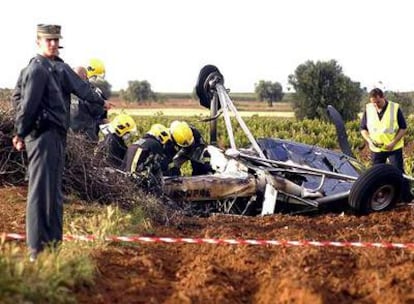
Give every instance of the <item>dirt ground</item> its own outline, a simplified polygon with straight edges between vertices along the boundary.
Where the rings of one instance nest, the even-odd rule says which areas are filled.
[[[75,291],[78,303],[290,303],[414,303],[414,249],[348,248],[320,247],[286,247],[277,246],[189,244],[142,243],[126,244],[114,243],[102,251],[95,251],[93,255],[99,268],[95,285],[82,287]],[[153,236],[176,237],[252,239],[346,241],[413,243],[414,239],[414,205],[405,205],[390,211],[360,217],[345,213],[331,213],[314,216],[304,215],[299,216],[277,215],[262,217],[245,217],[217,215],[206,218],[187,218],[177,227],[155,227]],[[0,188],[0,231],[23,233],[26,189],[22,187]]]

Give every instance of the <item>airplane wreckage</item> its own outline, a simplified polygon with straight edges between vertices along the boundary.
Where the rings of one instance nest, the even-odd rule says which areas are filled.
[[[201,69],[196,86],[196,92],[202,105],[210,109],[211,144],[207,148],[211,158],[211,165],[214,170],[213,174],[195,176],[163,177],[163,193],[174,200],[189,203],[193,206],[200,206],[209,212],[245,215],[263,215],[281,212],[297,213],[322,210],[329,208],[350,209],[359,214],[381,211],[392,208],[395,204],[401,201],[403,179],[414,180],[387,163],[366,168],[352,155],[341,116],[332,106],[328,106],[328,112],[336,127],[339,142],[342,152],[333,151],[319,147],[276,138],[255,138],[239,114],[228,94],[222,74],[215,66],[207,65]],[[217,135],[217,117],[223,116],[231,147],[225,151],[214,145]],[[237,122],[250,142],[250,146],[245,148],[236,147],[230,114],[233,114]]]

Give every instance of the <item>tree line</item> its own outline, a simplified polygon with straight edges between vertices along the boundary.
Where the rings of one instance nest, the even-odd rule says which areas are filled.
[[[315,119],[328,120],[327,112],[326,110],[328,105],[334,106],[342,115],[345,121],[355,120],[363,108],[364,103],[367,102],[367,89],[362,87],[360,83],[351,80],[348,76],[344,74],[343,70],[336,60],[322,61],[313,61],[309,60],[304,63],[299,65],[292,74],[288,76],[288,82],[293,90],[292,95],[292,107],[295,113],[296,119]],[[143,81],[129,81],[127,90],[120,90],[120,97],[124,100],[131,102],[140,102],[148,100],[156,100],[160,96],[152,91],[150,83],[145,80]],[[284,96],[284,91],[280,82],[274,82],[267,80],[261,80],[256,83],[254,92],[257,99],[268,104],[271,107],[274,103],[282,100]],[[414,98],[413,93],[402,93],[386,91],[386,97],[390,100],[400,103],[403,112],[407,115],[414,112]],[[197,99],[194,92],[192,98]]]
[[[288,84],[293,88],[292,97],[292,107],[295,113],[296,119],[319,119],[328,120],[326,109],[328,105],[333,105],[342,115],[345,121],[355,120],[362,109],[364,100],[366,100],[367,92],[366,88],[362,88],[359,82],[352,81],[349,77],[344,74],[342,68],[335,60],[314,62],[309,60],[304,63],[299,65],[292,74],[288,76]],[[146,80],[128,81],[127,89],[119,91],[119,97],[123,100],[130,102],[163,101],[165,97],[152,91],[151,84]],[[259,80],[255,85],[254,93],[257,99],[268,104],[271,107],[274,103],[282,100],[284,96],[284,91],[280,82],[274,82],[267,80]],[[403,112],[407,115],[414,112],[414,98],[413,93],[402,93],[386,91],[386,97],[390,100],[400,103]],[[105,92],[107,97],[111,95],[111,84],[104,79],[98,86]],[[11,93],[11,89],[0,89],[0,100],[6,100]],[[196,95],[193,91],[192,98],[197,99]]]

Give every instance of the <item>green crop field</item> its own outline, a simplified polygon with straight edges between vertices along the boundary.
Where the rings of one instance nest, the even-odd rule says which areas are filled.
[[[318,120],[312,120],[306,119],[298,122],[293,116],[293,112],[256,112],[258,111],[247,112],[241,111],[240,113],[254,137],[258,138],[263,137],[272,137],[290,140],[307,144],[314,145],[330,149],[339,150],[339,146],[335,128],[331,123]],[[160,123],[168,127],[173,120],[183,120],[195,126],[202,134],[205,139],[209,141],[210,131],[210,122],[203,120],[209,116],[208,110],[186,109],[140,109],[124,110],[135,118],[137,125],[137,133],[131,140],[137,139],[150,129],[151,125],[155,123]],[[361,158],[362,148],[366,145],[359,131],[359,119],[356,120],[346,123],[346,129],[352,151],[357,158]],[[407,118],[408,130],[405,140],[406,146],[404,150],[406,172],[411,176],[414,172],[414,155],[411,143],[414,141],[414,133],[411,127],[414,125],[413,118]],[[242,130],[238,125],[235,116],[231,118],[235,140],[238,147],[244,147],[250,143]],[[223,118],[219,116],[217,129],[218,137],[218,145],[223,148],[229,147],[229,140]],[[117,110],[111,110],[111,114],[115,114]],[[282,116],[288,114],[292,116],[284,116]],[[279,118],[275,115],[281,115]]]

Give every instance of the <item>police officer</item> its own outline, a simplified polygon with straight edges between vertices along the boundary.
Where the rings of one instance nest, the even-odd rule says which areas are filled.
[[[106,101],[104,96],[91,85],[80,78],[71,67],[67,64],[58,56],[60,50],[57,50],[55,56],[50,61],[50,66],[48,70],[54,75],[60,85],[66,109],[66,117],[65,122],[66,128],[69,128],[70,122],[70,113],[71,95],[73,94],[88,103],[92,104],[96,107],[103,107],[105,111],[110,108],[110,104]],[[12,94],[12,103],[15,109],[18,109],[20,105],[21,95],[21,90],[22,78],[26,68],[24,68],[21,72],[14,90]]]
[[[189,161],[191,162],[192,171],[192,175],[200,175],[210,173],[213,171],[210,164],[210,156],[206,148],[206,144],[199,131],[193,126],[188,125],[185,121],[173,121],[170,126],[170,132],[173,143],[178,151],[173,158],[174,171],[181,168],[184,162]]]
[[[145,187],[158,186],[162,180],[163,175],[168,175],[168,165],[173,155],[167,155],[164,148],[171,140],[169,129],[161,124],[153,124],[148,132],[143,135],[143,137],[129,146],[124,159],[124,170],[127,172],[132,174],[141,179]]]
[[[20,151],[26,148],[29,162],[28,166],[29,180],[26,221],[27,242],[30,252],[30,260],[34,260],[47,244],[57,245],[62,239],[63,200],[62,189],[62,178],[64,163],[66,140],[66,134],[69,124],[69,105],[64,87],[70,88],[103,105],[105,100],[85,89],[82,85],[78,86],[76,79],[81,81],[75,73],[76,80],[71,81],[66,72],[59,74],[56,64],[59,52],[61,35],[61,27],[57,25],[50,25],[38,24],[37,29],[37,39],[38,53],[21,72],[16,86],[15,99],[16,106],[15,135],[13,139],[13,146]]]
[[[113,168],[121,170],[124,170],[123,161],[128,147],[127,146],[126,141],[130,138],[131,134],[136,132],[136,124],[134,120],[130,115],[124,114],[119,114],[111,121],[108,127],[107,133],[102,141],[98,144],[97,151],[97,156],[101,159],[108,165]]]

